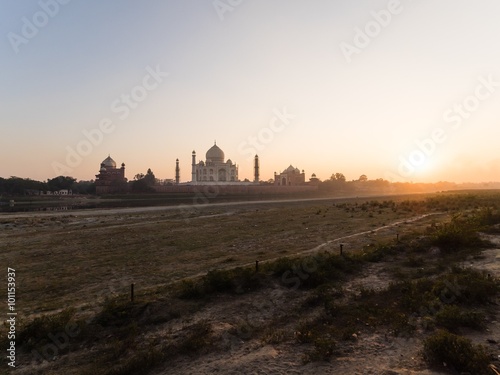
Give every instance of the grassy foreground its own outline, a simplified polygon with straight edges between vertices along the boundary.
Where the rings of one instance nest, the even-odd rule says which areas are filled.
[[[320,361],[334,362],[336,357],[345,356],[357,345],[359,336],[383,332],[391,337],[422,337],[421,358],[429,367],[441,368],[444,362],[451,371],[487,374],[493,359],[487,347],[474,344],[463,334],[470,330],[482,332],[496,315],[496,303],[500,286],[498,278],[493,275],[463,266],[465,259],[481,259],[481,250],[491,246],[479,236],[478,231],[496,232],[500,217],[498,213],[499,195],[490,193],[482,195],[448,195],[408,200],[326,202],[242,209],[230,212],[224,209],[150,215],[90,218],[84,222],[76,216],[55,220],[49,217],[18,220],[15,224],[3,222],[8,228],[2,236],[11,246],[2,249],[2,255],[10,265],[18,263],[23,287],[19,305],[25,313],[17,334],[21,374],[144,374],[171,367],[184,358],[196,359],[238,349],[242,342],[259,342],[263,345],[285,346],[297,351],[303,364]],[[367,271],[382,268],[388,276],[387,283],[378,288],[352,287],[354,281],[365,278]],[[226,305],[233,314],[219,317],[226,325],[223,331],[218,328],[221,323],[205,312]],[[118,273],[117,282],[102,294],[99,285]],[[412,223],[404,221],[417,215],[441,213]],[[127,292],[131,281],[138,285],[133,303]],[[251,308],[246,312],[234,307],[249,301]],[[24,224],[32,234],[27,238],[19,230]],[[334,240],[361,232],[368,233],[339,241]],[[396,226],[374,231],[395,221],[402,221]],[[345,243],[341,256],[338,244]],[[2,347],[6,345],[3,326]],[[268,303],[258,302],[265,295]],[[254,262],[260,260],[257,270]]]

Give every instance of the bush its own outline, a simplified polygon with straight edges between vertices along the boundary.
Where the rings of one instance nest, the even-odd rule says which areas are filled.
[[[201,285],[192,280],[183,280],[180,285],[178,294],[179,298],[184,299],[199,299],[203,298],[205,294],[203,289]]]
[[[282,277],[283,274],[288,271],[293,269],[294,266],[297,261],[296,259],[293,259],[286,257],[282,258],[280,258],[268,264],[265,264],[266,269],[268,269],[272,272],[273,276]]]
[[[188,328],[188,332],[186,336],[178,345],[178,350],[179,354],[191,355],[196,354],[209,348],[213,343],[212,329],[210,324],[206,321],[202,321],[193,325]]]
[[[479,225],[476,218],[462,218],[458,215],[455,215],[450,223],[446,223],[436,229],[435,233],[433,235],[431,245],[439,247],[445,253],[464,249],[465,248],[479,248],[484,246],[483,242],[480,238],[477,232],[479,229]]]
[[[431,365],[442,366],[444,362],[448,367],[460,372],[468,372],[477,375],[488,375],[488,368],[489,356],[484,347],[479,345],[473,345],[471,341],[467,339],[448,332],[441,330],[436,333],[425,340],[423,350],[426,361]]]
[[[457,267],[453,267],[451,272],[441,277],[437,280],[433,289],[434,294],[442,299],[446,299],[448,303],[456,303],[473,306],[480,305],[485,305],[495,300],[500,290],[500,284],[498,280],[489,276],[484,272],[471,269],[465,269]]]
[[[363,258],[364,260],[369,262],[376,263],[381,261],[388,255],[393,255],[397,254],[398,250],[399,249],[395,246],[389,245],[378,245],[375,249],[364,254]]]
[[[121,300],[116,298],[105,300],[101,313],[96,316],[95,321],[96,324],[106,327],[124,327],[136,322],[147,308],[149,304],[141,303],[134,303],[127,300]]]
[[[203,286],[206,293],[227,292],[235,292],[239,294],[259,289],[262,286],[258,275],[250,268],[243,268],[239,267],[232,270],[214,270],[209,272],[203,279]]]
[[[500,212],[496,211],[494,211],[490,208],[485,208],[480,212],[478,216],[478,220],[481,225],[488,226],[492,226],[500,223]]]
[[[178,297],[184,299],[200,299],[206,297],[211,294],[218,293],[225,293],[234,292],[239,294],[259,289],[262,285],[260,277],[250,268],[243,268],[239,267],[232,270],[210,270],[200,281],[188,280],[182,281],[179,287]]]
[[[307,352],[302,360],[306,363],[308,362],[321,361],[325,361],[330,359],[333,355],[337,353],[337,344],[335,340],[329,337],[321,337],[314,340],[314,349]]]
[[[226,292],[232,290],[233,285],[232,283],[232,279],[231,275],[229,271],[213,270],[208,272],[204,279],[204,286],[208,292]]]
[[[459,307],[455,305],[446,305],[435,315],[436,324],[451,331],[454,331],[461,327],[467,327],[475,329],[483,329],[485,326],[485,316],[481,313],[472,311],[464,310]]]
[[[28,350],[46,344],[49,340],[48,334],[56,334],[65,331],[67,325],[70,321],[75,313],[75,309],[65,309],[59,313],[51,315],[46,315],[36,318],[26,326],[22,327],[18,335],[18,342]]]

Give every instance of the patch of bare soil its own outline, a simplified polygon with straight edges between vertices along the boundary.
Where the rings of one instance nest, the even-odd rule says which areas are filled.
[[[359,331],[354,340],[343,343],[340,350],[343,354],[326,362],[303,363],[304,348],[293,342],[293,337],[289,336],[279,343],[271,343],[258,339],[245,340],[238,330],[241,326],[260,327],[267,322],[299,321],[301,316],[289,315],[304,301],[304,295],[276,285],[272,292],[268,290],[244,296],[235,300],[219,301],[186,320],[171,322],[164,332],[165,336],[175,335],[186,325],[202,321],[210,323],[218,337],[222,338],[224,345],[217,350],[206,355],[182,360],[167,364],[152,374],[159,375],[182,374],[307,374],[398,375],[436,375],[445,373],[430,370],[423,360],[421,350],[425,333],[418,330],[411,338],[395,337],[389,332]],[[343,285],[343,290],[347,295],[358,293],[360,289],[384,290],[392,280],[387,268],[391,261],[372,264],[364,270],[362,276],[354,278]],[[498,351],[500,359],[500,325],[498,321],[490,321],[485,332],[467,331],[466,336],[476,342]],[[500,249],[488,249],[483,252],[480,258],[467,262],[469,266],[486,271],[496,277],[500,277]],[[500,236],[487,236],[491,242],[500,245]],[[293,329],[293,325],[286,325],[280,326],[283,331]],[[271,326],[279,331],[279,324]]]

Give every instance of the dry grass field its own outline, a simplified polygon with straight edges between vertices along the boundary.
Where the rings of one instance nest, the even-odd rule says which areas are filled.
[[[360,198],[310,201],[208,205],[189,210],[174,207],[156,210],[103,210],[57,214],[0,215],[0,264],[17,269],[17,301],[21,335],[18,372],[22,374],[82,374],[211,373],[218,365],[221,373],[323,373],[347,373],[332,370],[346,371],[350,356],[348,352],[336,353],[329,340],[338,342],[346,333],[328,338],[296,337],[297,326],[311,324],[310,332],[316,332],[314,316],[331,300],[324,295],[331,293],[344,302],[362,293],[377,293],[387,289],[393,280],[437,277],[451,258],[437,260],[428,268],[425,253],[384,252],[387,246],[399,246],[396,237],[413,249],[426,235],[440,228],[458,212],[468,215],[500,202],[498,194],[487,193],[477,196],[453,194],[433,197]],[[342,275],[334,280],[328,275],[316,282],[318,269],[303,277],[296,269],[297,265],[308,271],[300,257],[328,254],[337,256],[341,242],[343,247]],[[44,335],[56,331],[68,321],[75,321],[81,333],[48,361],[34,361],[33,351],[42,352],[50,341]],[[255,329],[247,336],[240,334],[246,329],[239,315],[247,309],[254,310],[258,299],[271,300],[273,306],[252,311]],[[370,330],[370,339],[349,331],[347,336],[372,348],[385,330]],[[411,345],[399,350],[417,357],[418,350]],[[127,303],[131,283],[135,284],[135,301]],[[251,372],[254,365],[265,366],[263,372]],[[245,280],[235,290],[232,278]],[[316,353],[302,350],[307,345],[316,347]],[[274,363],[278,358],[285,364],[281,367]],[[391,327],[391,340],[398,341]],[[422,370],[422,359],[414,364]],[[105,366],[106,361],[112,361],[116,366]],[[255,274],[255,260],[261,269]],[[292,287],[296,279],[301,288]],[[37,338],[29,340],[30,332]],[[204,336],[208,341],[195,339]]]
[[[21,286],[19,306],[24,316],[57,310],[79,303],[91,303],[108,290],[112,293],[125,293],[132,282],[140,290],[207,272],[212,269],[232,267],[300,253],[332,240],[358,233],[373,230],[395,222],[415,217],[423,213],[423,209],[406,210],[402,208],[362,206],[363,200],[344,203],[331,201],[260,205],[248,205],[212,208],[208,206],[191,211],[171,210],[149,213],[125,214],[108,215],[103,211],[90,216],[81,216],[76,212],[63,215],[35,214],[20,218],[0,217],[1,237],[0,262],[18,270],[18,281]],[[405,227],[404,223],[397,227],[367,236],[375,243],[383,236],[393,237]],[[356,238],[346,240],[346,251],[356,251]],[[427,218],[423,223],[437,219]]]

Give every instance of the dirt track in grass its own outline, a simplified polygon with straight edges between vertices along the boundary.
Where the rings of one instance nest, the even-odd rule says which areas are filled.
[[[449,219],[449,215],[391,198],[393,202],[375,204],[369,199],[333,200],[206,206],[201,206],[191,210],[118,211],[112,214],[99,212],[10,216],[0,216],[0,262],[16,269],[17,273],[19,317],[27,321],[42,314],[50,314],[68,307],[81,307],[81,313],[94,313],[106,297],[127,293],[132,282],[136,284],[136,298],[141,301],[152,301],[159,296],[158,288],[179,280],[206,274],[210,269],[227,269],[288,256],[326,251],[337,252],[342,242],[346,253],[368,251],[379,243],[395,242],[397,233],[402,237],[408,234],[425,232],[428,227]],[[309,295],[277,283],[264,289],[239,296],[218,295],[199,309],[147,331],[141,341],[165,342],[182,338],[193,325],[208,324],[218,347],[207,354],[181,357],[172,362],[167,361],[151,370],[152,375],[183,374],[333,374],[433,375],[439,373],[428,370],[420,354],[424,332],[417,332],[412,339],[399,338],[384,330],[360,330],[355,341],[343,343],[342,354],[325,362],[303,363],[304,347],[295,343],[294,330],[302,318],[296,315]],[[19,374],[73,374],[92,373],[91,360],[101,348],[98,344],[70,352],[51,362],[35,365],[30,363],[30,354],[19,357],[26,362],[19,369]],[[367,265],[361,274],[347,281],[342,287],[348,299],[365,289],[384,290],[395,275],[390,271],[400,259],[387,259],[382,262]],[[258,327],[271,324],[273,335],[282,334],[278,339],[261,332],[253,338],[244,341],[236,332],[246,321]],[[489,249],[473,265],[498,275],[498,249]],[[492,321],[490,331],[471,335],[475,342],[481,343],[500,335],[498,323]]]
[[[403,233],[420,225],[425,226],[439,216],[421,217],[422,213],[399,209],[371,207],[361,208],[366,199],[352,200],[347,203],[337,200],[259,203],[199,206],[188,211],[184,208],[148,211],[144,212],[137,208],[133,213],[126,209],[92,213],[87,211],[69,213],[4,215],[0,216],[0,262],[17,270],[19,289],[18,308],[26,318],[37,314],[59,310],[77,304],[95,304],[105,297],[128,292],[131,283],[136,283],[136,292],[185,278],[205,273],[212,269],[228,268],[311,251],[338,248],[340,242],[344,243],[344,251],[360,251],[364,245],[396,237],[396,233]]]

